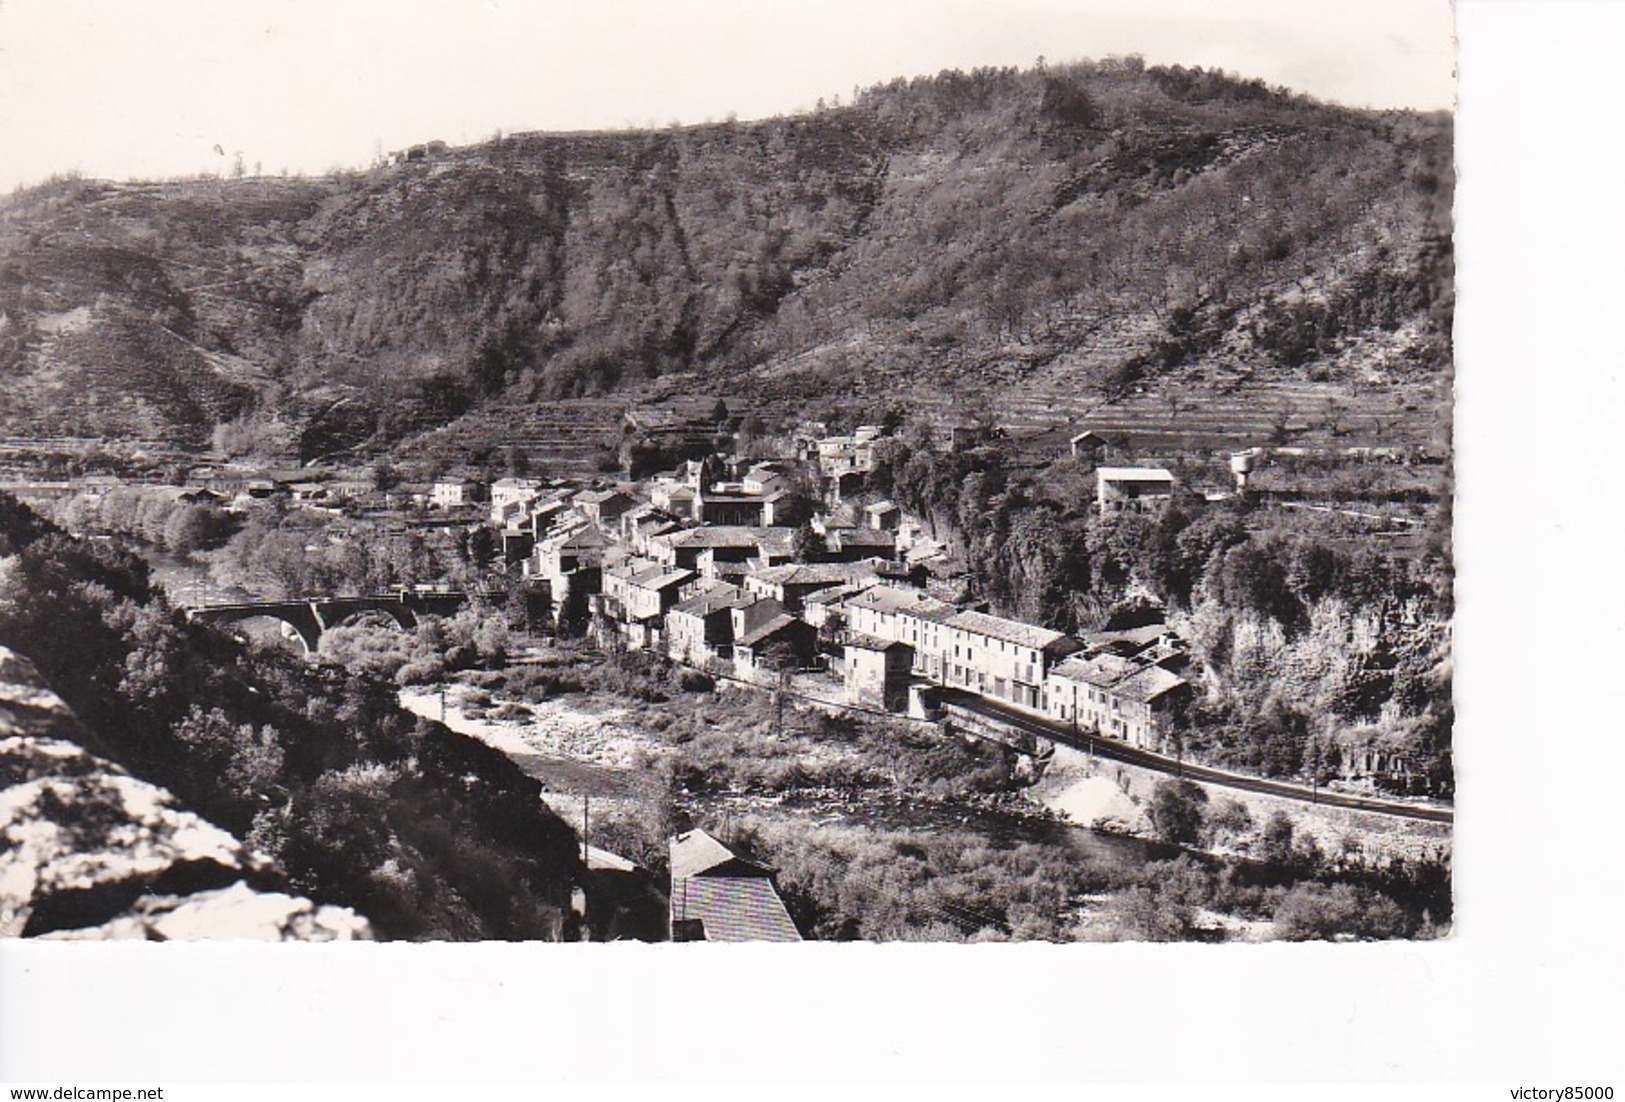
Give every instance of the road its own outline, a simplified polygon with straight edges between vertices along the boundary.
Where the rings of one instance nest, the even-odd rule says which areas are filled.
[[[1328,806],[1446,824],[1453,824],[1453,809],[1436,805],[1364,797],[1221,770],[1185,762],[1101,736],[1090,736],[1066,726],[975,695],[955,691],[943,694],[942,701],[1048,739],[1106,758],[1201,782]]]

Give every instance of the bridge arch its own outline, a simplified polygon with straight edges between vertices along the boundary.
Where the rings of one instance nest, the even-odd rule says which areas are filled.
[[[312,612],[322,631],[352,623],[360,617],[370,614],[379,614],[388,618],[404,631],[411,632],[418,626],[418,619],[413,610],[404,604],[383,600],[353,600],[311,601]]]
[[[333,597],[278,601],[256,601],[191,608],[184,611],[188,620],[224,625],[259,618],[270,618],[287,624],[301,641],[307,655],[317,652],[322,633],[365,613],[376,612],[386,615],[405,631],[415,630],[422,614],[449,615],[467,602],[467,593],[445,591],[420,593],[408,590],[360,597]]]
[[[268,619],[278,621],[292,628],[306,655],[315,654],[323,628],[311,607],[303,602],[265,602],[187,610],[187,620],[226,625],[257,619]]]

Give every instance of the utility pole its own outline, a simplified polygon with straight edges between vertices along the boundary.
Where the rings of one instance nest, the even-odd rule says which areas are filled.
[[[583,793],[583,800],[582,859],[584,866],[589,861],[589,845],[588,841],[590,822],[590,795]]]
[[[439,687],[439,721],[443,726],[446,721],[447,695],[447,687],[443,682]]]

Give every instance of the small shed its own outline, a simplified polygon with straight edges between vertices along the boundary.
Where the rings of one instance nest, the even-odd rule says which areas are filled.
[[[1086,459],[1096,458],[1107,448],[1107,442],[1103,436],[1092,430],[1085,430],[1073,436],[1069,439],[1071,455],[1075,458]]]

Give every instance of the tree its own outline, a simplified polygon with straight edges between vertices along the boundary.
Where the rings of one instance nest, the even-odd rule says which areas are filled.
[[[1288,583],[1287,567],[1284,563],[1285,549],[1275,540],[1267,544],[1251,538],[1215,556],[1210,575],[1211,588],[1223,603],[1237,609],[1243,609],[1269,616],[1289,628],[1302,620],[1303,609]]]
[[[816,531],[808,522],[797,528],[793,541],[792,549],[795,560],[801,562],[819,562],[827,552],[827,543],[823,535]]]
[[[1207,792],[1194,782],[1186,780],[1162,780],[1153,789],[1148,812],[1159,839],[1170,844],[1195,845],[1201,838],[1208,799]]]
[[[1212,841],[1221,842],[1241,837],[1251,832],[1255,825],[1252,815],[1244,804],[1233,798],[1227,798],[1218,802],[1208,817],[1208,826]]]
[[[496,538],[492,529],[484,525],[480,525],[473,530],[468,539],[468,553],[470,562],[481,570],[488,569],[497,556]]]
[[[755,454],[755,446],[759,443],[766,432],[765,422],[753,411],[744,416],[735,435],[736,445],[739,450],[747,454]]]
[[[1277,864],[1288,864],[1292,859],[1293,851],[1294,829],[1293,822],[1285,812],[1278,810],[1272,814],[1265,827],[1263,835],[1263,856],[1266,861]]]

